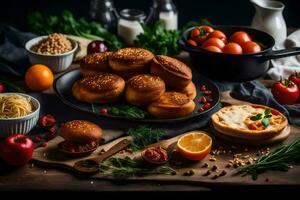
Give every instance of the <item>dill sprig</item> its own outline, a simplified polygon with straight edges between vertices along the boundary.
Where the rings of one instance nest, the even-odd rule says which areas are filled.
[[[139,127],[131,128],[129,129],[127,133],[130,137],[131,135],[133,139],[131,147],[133,151],[136,151],[142,149],[147,146],[154,143],[158,142],[162,137],[166,135],[166,133],[164,130],[156,128],[152,128],[147,126],[137,126]]]
[[[281,145],[269,153],[260,157],[256,162],[241,169],[240,173],[244,175],[251,175],[254,180],[256,180],[259,174],[260,174],[268,170],[272,170],[287,171],[290,167],[291,164],[296,164],[300,162],[300,139],[296,140],[290,144]]]
[[[150,166],[146,165],[140,160],[134,160],[129,157],[121,158],[114,158],[114,157],[107,160],[106,160],[100,164],[100,173],[107,176],[127,177],[134,176],[141,176],[157,174],[164,174],[169,175],[175,172],[175,170],[168,165],[156,166]]]
[[[109,107],[108,109],[108,113],[114,115],[119,116],[123,116],[131,118],[137,118],[142,119],[146,117],[148,113],[145,111],[135,106],[127,105],[122,105],[124,106],[119,106]]]

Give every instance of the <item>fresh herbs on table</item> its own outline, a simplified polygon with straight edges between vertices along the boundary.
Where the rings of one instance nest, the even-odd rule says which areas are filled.
[[[181,36],[183,32],[184,31],[188,28],[194,26],[198,26],[207,24],[211,24],[206,20],[201,20],[197,22],[190,22],[185,25],[181,30],[166,30],[165,27],[164,23],[160,21],[157,22],[151,27],[144,25],[143,26],[144,33],[141,34],[137,36],[137,40],[135,42],[135,46],[147,49],[154,53],[155,54],[170,55],[171,56],[178,55],[181,51],[180,47],[178,46],[177,41]]]
[[[108,114],[118,116],[122,116],[130,118],[141,119],[145,118],[148,114],[147,112],[135,106],[129,105],[121,105],[117,106],[108,106],[103,109],[106,109]],[[97,109],[95,104],[91,104],[92,111],[95,113],[99,113],[100,111]]]
[[[271,111],[271,109],[266,109],[264,112],[264,114],[259,113],[259,114],[252,116],[250,119],[253,121],[261,120],[262,125],[266,128],[269,126],[269,118],[273,117],[272,116]]]
[[[147,112],[135,106],[129,105],[124,105],[120,106],[116,106],[110,107],[108,109],[108,113],[112,115],[120,116],[124,116],[130,118],[136,118],[141,119],[145,118],[148,114]]]
[[[28,23],[31,30],[35,33],[42,35],[47,35],[56,32],[72,35],[74,35],[93,40],[103,40],[108,43],[110,50],[116,50],[122,47],[124,45],[119,38],[115,35],[109,32],[98,23],[96,22],[89,22],[83,18],[76,19],[70,11],[66,10],[61,13],[63,14],[58,16],[50,15],[46,17],[39,12],[35,12],[31,13],[28,17]]]
[[[130,128],[127,133],[130,137],[131,135],[133,139],[132,144],[132,150],[135,151],[142,149],[151,144],[158,142],[162,137],[166,135],[166,133],[164,130],[156,128],[152,128],[147,126],[139,126],[135,128]]]
[[[164,174],[169,175],[175,173],[175,170],[168,165],[164,165],[156,167],[154,166],[145,165],[141,160],[136,160],[130,158],[130,157],[127,157],[123,158],[111,158],[105,161],[100,164],[100,172],[104,175],[110,175],[120,177],[138,176],[142,176],[154,174]]]
[[[298,139],[291,143],[292,144],[287,144],[279,146],[279,147],[267,154],[262,156],[254,163],[241,169],[240,173],[244,175],[251,175],[254,180],[256,180],[259,174],[264,172],[268,170],[272,170],[287,171],[290,167],[291,164],[298,164],[300,161],[300,139]]]

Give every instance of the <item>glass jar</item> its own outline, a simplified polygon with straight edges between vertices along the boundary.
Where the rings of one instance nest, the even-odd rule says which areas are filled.
[[[144,23],[146,16],[144,12],[140,10],[132,9],[125,9],[121,11],[120,12],[120,17],[118,23],[118,35],[124,40],[127,45],[133,45],[138,35],[144,32],[141,24]]]
[[[149,25],[153,25],[156,21],[160,20],[161,21],[165,24],[165,28],[168,30],[177,30],[178,28],[178,14],[177,9],[175,5],[172,0],[153,0],[153,5],[150,9],[150,13],[148,19],[147,17],[146,23]]]
[[[90,18],[95,21],[99,22],[104,28],[111,32],[116,33],[117,31],[117,25],[119,16],[115,8],[112,0],[92,0],[90,6]]]

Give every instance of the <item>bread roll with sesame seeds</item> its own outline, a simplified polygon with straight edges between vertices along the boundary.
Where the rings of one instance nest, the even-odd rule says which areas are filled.
[[[111,68],[114,72],[122,77],[127,80],[128,79],[136,75],[140,74],[144,74],[149,72],[150,63],[154,56],[151,52],[145,49],[140,48],[136,48],[128,47],[130,48],[126,48],[120,49],[112,54],[109,58],[109,64]]]
[[[193,100],[192,100],[185,94],[177,92],[165,92],[159,99],[151,103],[148,107],[148,112],[152,115],[158,118],[175,118],[184,117],[192,113],[195,108],[195,104]]]
[[[189,98],[193,100],[194,99],[196,98],[197,94],[196,87],[193,82],[190,82],[187,86],[179,90],[176,91],[186,94]]]
[[[74,97],[78,100],[83,102],[92,103],[107,103],[114,102],[120,99],[122,96],[125,86],[125,81],[119,76],[114,74],[106,73],[101,73],[103,74],[99,74],[92,76],[85,77],[75,82],[72,88],[72,92]]]
[[[151,63],[150,71],[151,73],[160,77],[165,81],[166,85],[173,88],[174,89],[179,89],[179,90],[187,86],[192,80],[192,72],[190,68],[185,64],[177,59],[162,55],[156,55]]]
[[[101,139],[102,135],[102,129],[97,125],[91,122],[83,120],[75,120],[64,123],[61,127],[60,130],[60,136],[64,138],[64,139],[75,143],[79,143],[83,144],[84,143],[88,143],[92,141],[97,141],[97,142]]]
[[[152,75],[146,74],[140,74],[142,75],[137,75],[131,78],[126,82],[125,97],[127,101],[128,102],[134,105],[141,106],[148,104],[158,99],[165,91],[165,84],[163,80],[160,77]]]
[[[80,64],[80,70],[81,74],[83,77],[96,75],[97,74],[105,72],[108,72],[112,69],[110,69],[108,61],[108,57],[113,53],[111,52],[101,52],[103,53],[98,53],[90,54],[86,55],[81,61]]]

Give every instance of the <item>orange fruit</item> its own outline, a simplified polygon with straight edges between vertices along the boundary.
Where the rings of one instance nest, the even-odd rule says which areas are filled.
[[[37,64],[32,66],[26,71],[25,78],[25,82],[29,89],[36,91],[42,91],[51,87],[53,83],[54,77],[53,73],[52,72],[47,66],[41,64]]]
[[[179,138],[177,145],[179,151],[182,156],[190,160],[201,160],[207,156],[210,152],[212,144],[212,140],[210,136],[209,136],[203,132],[199,131],[193,131],[191,132],[186,134]]]

